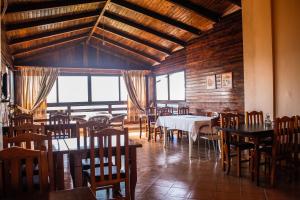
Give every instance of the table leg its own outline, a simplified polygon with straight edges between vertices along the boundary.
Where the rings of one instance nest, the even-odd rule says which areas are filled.
[[[140,128],[140,139],[142,136],[142,118],[140,116],[139,120]]]
[[[75,154],[71,155],[74,163],[73,168],[74,166],[74,187],[81,187],[83,186],[82,173],[82,158],[81,154],[79,154],[73,155]]]
[[[191,135],[192,134],[188,133],[189,137],[189,158],[192,158],[192,140]]]
[[[58,153],[55,158],[54,161],[54,166],[56,166],[56,174],[55,172],[56,178],[56,186],[58,190],[63,190],[64,188],[64,158],[63,160],[64,154],[62,153]]]
[[[131,199],[134,200],[135,198],[135,191],[137,180],[137,170],[136,153],[136,148],[130,148],[130,189]]]
[[[259,147],[259,140],[257,137],[255,140],[255,150],[254,155],[255,169],[256,181],[256,185],[259,186],[259,170],[260,162],[259,164],[260,160]]]
[[[147,128],[148,128],[148,141],[150,141],[151,140],[151,133],[150,133],[151,128],[150,128],[150,121],[149,118],[147,119],[147,125],[149,126]],[[156,129],[154,128],[154,129]],[[154,130],[154,131],[156,131]]]
[[[163,130],[164,138],[164,148],[168,147],[167,146],[167,129],[168,128],[164,127],[161,129]]]

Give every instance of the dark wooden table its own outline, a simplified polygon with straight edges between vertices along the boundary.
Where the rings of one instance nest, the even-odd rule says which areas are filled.
[[[67,138],[69,139],[64,139],[65,144],[67,145],[70,156],[70,163],[72,170],[71,168],[73,179],[74,187],[81,187],[83,186],[82,173],[82,160],[87,153],[89,153],[90,149],[89,143],[86,144],[88,145],[83,145],[83,142],[79,142],[82,145],[78,145],[78,142],[77,138]],[[134,199],[135,193],[135,189],[137,181],[137,174],[136,149],[142,147],[142,145],[131,140],[129,140],[129,148],[130,152],[129,156],[130,184],[131,199]],[[112,141],[112,145],[114,145],[115,141]],[[95,144],[96,149],[97,148],[97,144]],[[121,144],[122,146],[122,142],[121,140]]]
[[[236,135],[244,137],[248,137],[252,139],[254,143],[255,148],[254,149],[254,156],[255,168],[256,184],[259,185],[259,161],[258,156],[261,156],[257,153],[259,153],[259,146],[261,145],[261,141],[266,138],[273,137],[274,131],[273,127],[269,126],[261,125],[241,125],[237,127],[227,128],[225,128],[217,127],[218,130],[226,131],[228,133],[232,135]],[[228,149],[230,149],[230,145],[228,142]]]
[[[92,191],[91,191],[89,187],[79,187],[69,190],[67,190],[53,191],[49,193],[49,200],[83,200],[81,199],[88,200],[96,200],[96,198]]]

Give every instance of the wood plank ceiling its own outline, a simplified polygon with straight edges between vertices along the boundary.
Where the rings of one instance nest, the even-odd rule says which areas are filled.
[[[152,66],[158,64],[171,54],[183,48],[191,41],[195,39],[205,32],[213,28],[214,24],[219,22],[224,16],[240,9],[241,4],[241,0],[137,0],[109,0],[105,1],[91,0],[3,0],[1,5],[1,9],[6,11],[3,18],[10,51],[16,61],[59,48],[64,48],[71,45],[77,45],[81,43],[85,43],[93,47],[107,46],[106,51],[120,52],[135,57],[143,63]]]

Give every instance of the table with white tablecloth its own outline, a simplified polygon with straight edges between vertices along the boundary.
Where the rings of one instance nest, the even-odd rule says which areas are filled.
[[[159,116],[156,122],[155,126],[158,127],[164,127],[164,147],[166,147],[167,143],[166,144],[167,136],[167,129],[175,129],[185,131],[189,133],[189,157],[193,156],[192,155],[192,141],[196,141],[198,133],[200,127],[204,125],[211,125],[211,120],[213,117],[202,116],[190,115],[173,115],[169,116]]]

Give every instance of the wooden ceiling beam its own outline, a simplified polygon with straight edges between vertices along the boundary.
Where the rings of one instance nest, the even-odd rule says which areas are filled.
[[[94,38],[103,41],[101,42],[106,42],[111,44],[122,49],[124,49],[126,50],[142,56],[148,59],[150,59],[156,62],[156,63],[160,63],[161,61],[157,58],[151,55],[150,55],[138,50],[131,47],[123,44],[119,42],[112,40],[106,37],[103,37],[103,36],[96,33],[93,36]]]
[[[103,29],[103,26],[102,24],[97,27],[102,30],[107,31],[114,34],[133,41],[151,48],[161,52],[167,55],[170,55],[172,52],[169,50],[165,48],[150,42],[146,40],[140,38],[133,35],[129,34],[128,33],[112,27],[106,25],[105,24]]]
[[[10,13],[23,12],[37,10],[48,9],[60,7],[70,6],[83,4],[92,3],[99,3],[104,2],[106,1],[92,0],[79,0],[65,1],[58,0],[60,1],[55,1],[37,2],[21,2],[12,4],[7,8],[6,13]]]
[[[110,49],[106,48],[102,45],[101,46],[95,45],[92,43],[87,44],[92,48],[96,49],[104,53],[117,57],[121,59],[128,60],[130,62],[140,65],[144,66],[149,66],[150,64],[148,63],[143,62],[145,61],[140,61],[133,58],[131,56],[127,56],[115,53]],[[151,68],[147,67],[146,69],[150,69]]]
[[[87,24],[82,24],[74,26],[67,28],[51,31],[33,35],[21,38],[17,38],[10,41],[9,44],[10,47],[26,42],[32,42],[36,40],[45,39],[62,35],[69,33],[78,31],[93,28],[91,27],[95,24],[93,23],[85,23]]]
[[[104,14],[104,16],[111,19],[122,23],[135,28],[152,34],[162,38],[166,40],[168,40],[179,45],[184,47],[186,44],[186,42],[179,39],[170,35],[166,34],[151,28],[138,23],[120,16],[110,12],[106,11]]]
[[[84,18],[95,17],[99,15],[99,9],[95,11],[91,11],[83,13],[76,14],[72,14],[65,16],[61,16],[53,18],[49,18],[35,21],[29,22],[17,23],[11,24],[7,24],[6,27],[6,31],[12,31],[25,28],[29,28],[39,26],[50,24],[58,23],[68,21],[76,20]]]
[[[236,6],[242,7],[241,2],[241,0],[227,0],[233,4],[238,5]]]
[[[107,0],[103,8],[102,9],[100,14],[90,33],[86,41],[86,43],[88,43],[91,37],[98,26],[98,25],[100,22],[106,9],[108,8],[108,4],[109,5],[111,0]]]
[[[190,10],[207,19],[214,22],[218,22],[219,21],[221,16],[219,14],[212,11],[204,7],[191,2],[186,0],[166,0],[172,3],[181,7],[183,7]]]
[[[111,0],[111,2],[118,5],[136,12],[150,17],[158,20],[173,26],[197,35],[199,35],[203,32],[201,30],[194,27],[186,24],[182,22],[158,13],[153,11],[134,4],[128,2],[123,0]]]
[[[21,51],[17,52],[12,56],[17,57],[21,57],[26,54],[35,52],[40,51],[44,49],[45,49],[56,46],[63,45],[76,41],[81,40],[87,37],[86,33],[82,34],[81,34],[66,38],[63,38],[56,41],[45,43],[47,44],[40,45],[33,48],[31,48]]]

